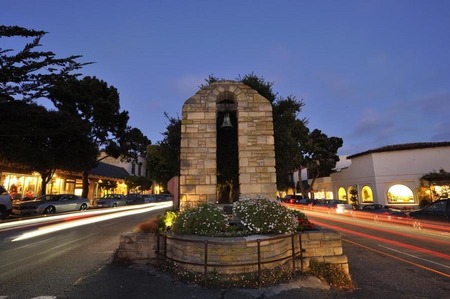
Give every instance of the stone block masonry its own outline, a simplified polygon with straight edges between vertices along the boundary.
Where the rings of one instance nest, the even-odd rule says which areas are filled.
[[[233,81],[219,81],[203,88],[185,102],[182,111],[181,145],[180,154],[180,207],[202,203],[217,203],[217,121],[218,105],[225,99],[233,102],[235,107],[238,125],[237,131],[239,167],[239,188],[240,196],[246,197],[265,196],[276,199],[276,190],[275,153],[272,108],[271,103],[254,90],[242,83]]]
[[[258,253],[258,239],[260,246],[260,259],[262,269],[272,269],[278,267],[284,267],[292,270],[292,238],[288,235],[279,237],[275,235],[270,236],[254,235],[247,237],[223,238],[213,238],[185,235],[168,237],[166,251],[167,257],[182,262],[179,264],[194,272],[203,273],[205,260],[209,263],[208,270],[223,274],[236,274],[249,273],[257,271]],[[294,252],[300,253],[300,235],[303,252],[301,257],[297,254],[295,260],[295,267],[299,270],[303,266],[304,271],[308,270],[310,261],[314,259],[320,262],[326,262],[340,266],[345,271],[349,274],[348,259],[343,253],[341,235],[334,231],[324,229],[319,231],[310,231],[294,235]],[[122,235],[120,245],[116,252],[116,259],[134,263],[143,263],[156,264],[157,260],[156,250],[157,246],[157,238],[155,234],[145,233],[127,233]],[[207,246],[207,258],[205,259],[205,241],[209,242]],[[160,237],[160,248],[163,253],[163,241]],[[213,265],[222,265],[216,267]]]

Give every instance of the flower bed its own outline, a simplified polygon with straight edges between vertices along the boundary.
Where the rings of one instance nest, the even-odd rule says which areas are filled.
[[[115,260],[130,263],[146,263],[156,265],[169,261],[176,266],[176,275],[193,275],[197,274],[202,279],[213,276],[225,278],[229,281],[237,277],[247,277],[251,275],[257,276],[258,270],[258,242],[260,246],[260,269],[263,274],[265,269],[271,271],[276,269],[278,273],[290,274],[294,270],[307,272],[311,261],[326,262],[337,266],[349,274],[347,257],[343,253],[341,235],[334,231],[321,229],[312,231],[293,234],[293,243],[290,235],[255,235],[243,237],[208,237],[192,235],[161,235],[159,246],[157,235],[150,233],[128,233],[122,235],[120,244],[115,256]],[[292,244],[293,244],[295,256],[292,260]],[[159,247],[159,259],[156,251]],[[206,248],[204,242],[209,242]]]
[[[298,270],[307,270],[312,259],[337,265],[348,274],[347,258],[343,255],[341,237],[335,232],[315,229],[302,212],[288,209],[275,201],[265,198],[243,199],[233,204],[233,219],[238,221],[230,226],[229,215],[225,214],[223,208],[208,204],[201,204],[195,207],[186,208],[182,213],[169,212],[141,227],[150,229],[150,234],[125,235],[116,253],[117,260],[133,262],[146,262],[165,266],[169,265],[173,274],[188,275],[195,277],[199,275],[206,281],[212,277],[227,281],[256,275],[259,284],[264,276],[271,277],[275,273],[281,273],[277,276],[292,277]],[[145,235],[153,235],[150,239]],[[133,248],[134,243],[137,248]]]

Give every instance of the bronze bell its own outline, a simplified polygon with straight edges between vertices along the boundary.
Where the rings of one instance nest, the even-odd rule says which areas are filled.
[[[223,124],[222,122],[221,128],[231,128],[233,127],[231,123],[231,120],[229,114],[230,113],[226,113],[224,117]]]

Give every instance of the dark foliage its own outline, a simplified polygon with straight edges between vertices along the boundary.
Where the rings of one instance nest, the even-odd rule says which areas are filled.
[[[139,156],[145,155],[146,151],[146,147],[150,144],[150,140],[138,129],[127,126],[129,118],[127,111],[121,111],[119,94],[116,88],[97,78],[87,76],[80,80],[74,78],[58,81],[56,85],[50,89],[49,98],[58,109],[72,115],[76,115],[82,122],[88,126],[87,135],[94,144],[98,153],[104,152],[109,156],[129,161],[136,161]],[[98,161],[96,159],[95,162],[84,169],[83,184],[83,196],[87,196],[88,190],[87,171],[96,166]]]
[[[16,26],[0,26],[0,38],[33,38],[20,50],[6,49],[0,48],[0,98],[1,112],[9,117],[2,119],[3,133],[8,134],[10,142],[0,149],[0,157],[4,160],[10,161],[12,156],[18,159],[14,162],[24,165],[32,170],[38,170],[43,177],[50,178],[55,168],[72,171],[83,171],[83,194],[86,198],[88,189],[87,171],[97,165],[99,153],[105,151],[107,155],[129,161],[145,155],[150,141],[139,129],[127,126],[129,112],[120,110],[119,95],[117,89],[94,77],[86,77],[81,80],[73,72],[88,64],[76,62],[80,55],[76,55],[65,58],[57,58],[52,51],[38,51],[41,38],[47,33]],[[34,104],[37,99],[49,99],[58,111],[48,111],[44,108]],[[66,161],[61,165],[58,155],[63,155]],[[13,102],[20,100],[29,107]],[[32,150],[28,153],[22,146]]]
[[[180,174],[180,157],[181,135],[181,121],[179,118],[169,117],[166,113],[165,116],[169,122],[167,126],[166,132],[163,133],[164,139],[155,145],[150,145],[147,150],[147,165],[151,179],[159,183],[166,191],[167,187],[166,184],[171,178]]]
[[[56,81],[63,79],[64,80],[79,75],[72,72],[77,70],[90,63],[81,63],[77,61],[82,55],[75,55],[64,58],[57,58],[53,52],[49,51],[40,51],[36,49],[41,46],[40,40],[47,33],[43,31],[32,30],[17,26],[2,26],[0,28],[0,38],[32,38],[32,40],[24,45],[23,49],[16,51],[10,49],[0,48],[0,98],[6,98],[11,97],[29,102],[48,95],[48,89],[54,85]]]
[[[45,185],[50,179],[56,169],[75,171],[80,171],[95,161],[97,152],[91,141],[86,134],[86,125],[73,115],[58,111],[49,111],[43,107],[35,104],[30,104],[20,101],[8,101],[0,104],[0,130],[3,136],[0,148],[0,155],[7,161],[24,165],[31,171],[38,171],[42,177],[42,187],[45,191]]]

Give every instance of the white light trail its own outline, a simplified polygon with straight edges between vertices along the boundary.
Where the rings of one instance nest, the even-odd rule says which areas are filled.
[[[431,260],[419,257],[415,255],[409,254],[405,252],[394,249],[393,248],[381,245],[378,245],[378,246],[397,253],[401,254],[417,259],[428,262],[429,263],[435,264],[439,266],[445,267],[450,269],[450,266],[442,264],[442,263],[435,262]]]
[[[40,227],[39,229],[24,233],[21,235],[11,240],[11,242],[19,241],[35,237],[54,232],[75,227],[89,224],[108,220],[121,217],[138,214],[145,213],[151,211],[163,209],[168,208],[173,206],[173,202],[165,202],[145,208],[137,209],[130,210],[93,217],[84,218],[76,220]],[[64,216],[67,217],[67,215]]]
[[[47,216],[49,215],[45,215],[38,218],[22,219],[18,221],[15,221],[0,223],[0,231],[3,229],[7,229],[21,226],[30,225],[46,222],[54,222],[59,220],[63,220],[69,218],[73,218],[90,216],[104,214],[114,213],[120,211],[125,211],[137,209],[148,206],[149,207],[158,206],[167,202],[161,203],[152,203],[137,205],[133,205],[113,208],[97,209],[93,209],[79,212]]]

